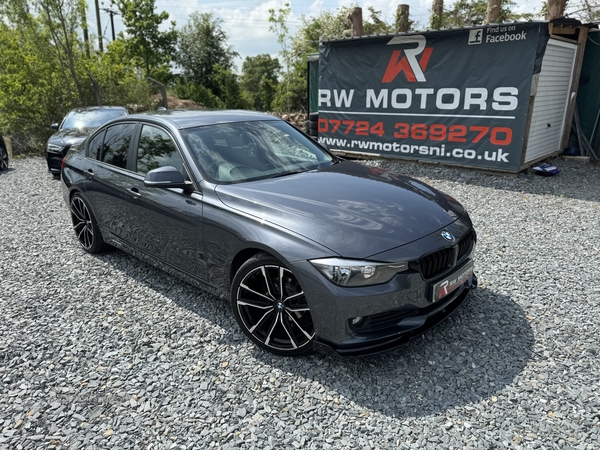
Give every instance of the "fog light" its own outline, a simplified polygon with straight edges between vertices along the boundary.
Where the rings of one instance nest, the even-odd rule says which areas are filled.
[[[359,316],[352,319],[351,320],[351,326],[357,328],[359,328],[364,325],[366,321],[366,317],[362,316]]]

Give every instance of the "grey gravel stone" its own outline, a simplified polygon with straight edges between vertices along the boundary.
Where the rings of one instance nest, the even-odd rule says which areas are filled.
[[[46,172],[44,159],[15,160],[10,170],[0,173],[0,415],[0,449],[31,449],[41,447],[67,449],[180,449],[205,448],[282,449],[456,449],[600,449],[600,276],[600,167],[576,161],[555,161],[563,173],[547,178],[525,173],[515,178],[491,176],[465,170],[385,161],[364,161],[369,165],[414,176],[455,197],[467,207],[478,231],[477,264],[480,286],[457,312],[444,323],[395,352],[366,358],[344,359],[323,353],[295,359],[279,357],[259,351],[242,336],[226,303],[115,250],[94,257],[78,249],[58,182]]]

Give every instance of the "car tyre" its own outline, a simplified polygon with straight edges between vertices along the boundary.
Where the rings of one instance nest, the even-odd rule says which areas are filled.
[[[9,169],[9,159],[8,152],[4,146],[4,142],[0,143],[0,171]],[[0,141],[2,139],[1,135],[0,137]]]
[[[102,237],[96,220],[89,206],[80,194],[76,193],[72,197],[70,203],[70,208],[73,227],[80,245],[86,252],[94,254],[103,251],[106,247]]]
[[[266,253],[259,253],[244,263],[237,272],[233,280],[231,291],[232,308],[236,320],[244,333],[259,347],[274,354],[294,356],[311,352],[314,348],[315,331],[310,310],[303,291],[293,272],[275,258]]]

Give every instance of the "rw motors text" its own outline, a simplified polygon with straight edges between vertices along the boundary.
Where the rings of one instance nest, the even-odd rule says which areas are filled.
[[[418,88],[412,89],[408,88],[386,89],[366,89],[364,105],[354,105],[355,97],[355,89],[343,89],[339,90],[319,89],[319,108],[326,107],[346,108],[361,107],[369,109],[383,109],[387,108],[400,109],[430,109],[434,107],[439,110],[455,110],[460,109],[467,110],[484,111],[490,108],[497,111],[511,111],[517,109],[519,89],[515,87],[499,87],[490,92],[486,87],[461,89],[455,88]]]

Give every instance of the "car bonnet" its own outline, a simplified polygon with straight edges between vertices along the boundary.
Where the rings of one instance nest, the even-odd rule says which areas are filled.
[[[218,185],[215,190],[221,201],[229,207],[290,230],[326,247],[342,257],[353,258],[364,258],[412,242],[448,225],[462,215],[464,210],[456,200],[414,179],[352,162],[344,161],[324,169],[294,174],[277,178],[229,185]]]

